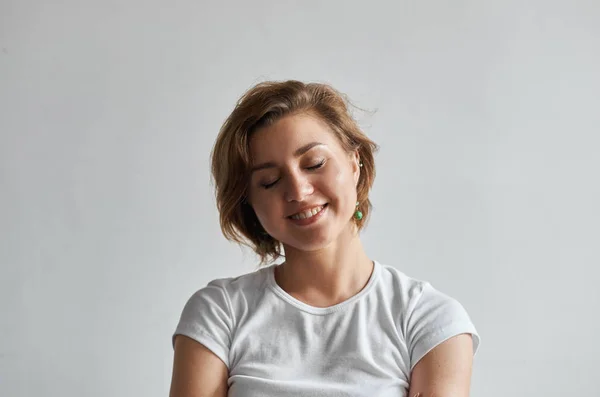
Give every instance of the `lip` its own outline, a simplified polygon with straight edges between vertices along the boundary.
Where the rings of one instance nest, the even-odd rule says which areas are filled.
[[[325,214],[328,209],[328,203],[324,204],[320,204],[324,207],[318,213],[309,218],[301,219],[294,219],[289,216],[288,215],[287,219],[296,225],[301,226],[306,226],[312,224],[316,222]],[[320,205],[315,205],[311,206],[307,206],[294,213],[295,214],[308,210],[312,208],[318,207]]]

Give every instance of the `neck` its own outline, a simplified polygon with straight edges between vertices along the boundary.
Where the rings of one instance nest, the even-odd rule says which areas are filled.
[[[276,268],[275,277],[277,282],[287,293],[308,304],[319,307],[326,307],[342,302],[355,295],[367,284],[373,270],[373,262],[367,257],[357,232],[353,229],[341,235],[336,242],[320,250],[307,252],[285,247],[286,262]]]

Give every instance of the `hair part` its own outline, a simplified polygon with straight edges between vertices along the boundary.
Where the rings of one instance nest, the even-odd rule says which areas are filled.
[[[350,153],[356,151],[362,164],[357,189],[357,200],[363,216],[361,220],[353,219],[359,231],[365,226],[372,206],[368,196],[375,177],[374,154],[379,147],[364,134],[350,114],[348,108],[351,104],[347,97],[329,85],[321,83],[305,83],[294,80],[287,81],[268,81],[257,84],[244,93],[238,101],[234,109],[224,122],[216,139],[211,155],[211,168],[217,206],[220,216],[220,223],[223,234],[227,239],[251,247],[261,259],[261,265],[282,257],[283,248],[280,242],[266,233],[247,199],[251,165],[249,150],[250,136],[257,130],[274,124],[283,117],[305,113],[316,117],[325,123],[339,140],[343,149]]]

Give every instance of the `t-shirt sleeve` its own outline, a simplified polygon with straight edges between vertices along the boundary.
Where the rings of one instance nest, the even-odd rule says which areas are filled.
[[[232,322],[231,305],[225,289],[214,281],[192,295],[184,306],[180,319],[172,338],[172,343],[174,348],[175,336],[179,334],[184,335],[195,340],[203,345],[210,350],[222,360],[229,369],[229,351],[231,343],[231,331],[233,327]]]
[[[471,334],[473,342],[473,352],[476,353],[479,345],[480,339],[474,325],[465,309],[458,301],[435,289],[428,282],[423,282],[421,291],[416,294],[407,323],[407,340],[410,353],[411,369],[431,350],[446,340],[463,333]]]

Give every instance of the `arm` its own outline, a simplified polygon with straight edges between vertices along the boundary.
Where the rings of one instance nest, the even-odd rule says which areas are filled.
[[[175,341],[174,361],[171,388],[169,397],[227,397],[227,390],[228,370],[224,362],[220,359],[206,347],[192,339],[183,335],[177,335]]]
[[[462,334],[451,338],[435,347],[416,364],[411,374],[409,397],[419,396],[420,397],[469,397],[473,357],[473,344],[471,334]]]

